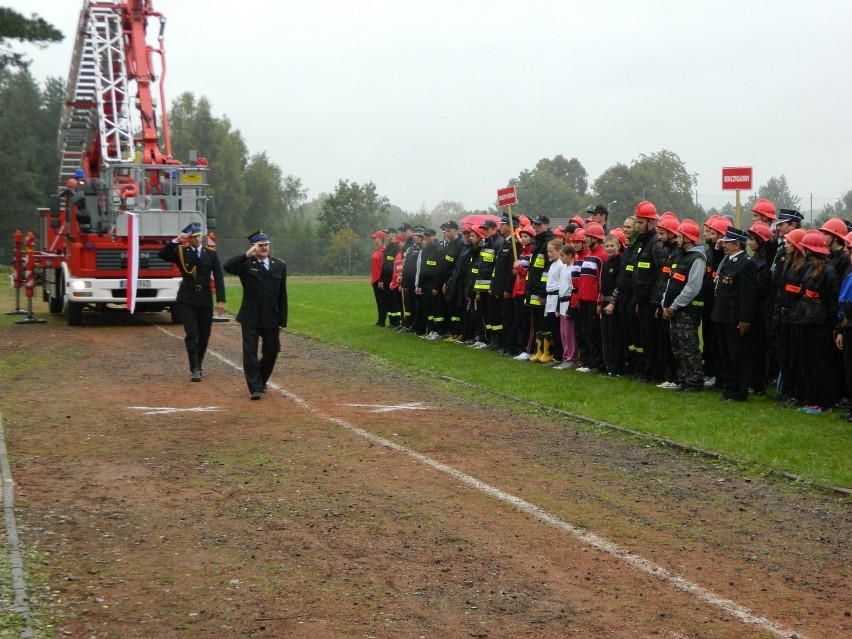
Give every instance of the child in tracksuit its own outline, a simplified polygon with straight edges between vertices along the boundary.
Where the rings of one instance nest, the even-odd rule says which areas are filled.
[[[603,341],[603,354],[607,376],[616,377],[623,371],[624,349],[621,330],[621,319],[618,315],[620,309],[616,308],[609,313],[605,309],[601,315],[601,321]],[[617,235],[610,234],[604,239],[603,247],[608,257],[602,275],[601,285],[602,307],[606,309],[612,300],[613,293],[616,287],[616,281],[622,266],[622,247]]]

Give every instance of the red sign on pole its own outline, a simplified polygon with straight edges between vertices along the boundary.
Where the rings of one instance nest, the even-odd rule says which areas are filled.
[[[722,190],[752,190],[752,167],[726,167],[722,169]]]
[[[497,193],[498,197],[498,206],[502,207],[505,206],[509,206],[517,203],[516,191],[514,186],[510,186],[502,189],[498,189]]]

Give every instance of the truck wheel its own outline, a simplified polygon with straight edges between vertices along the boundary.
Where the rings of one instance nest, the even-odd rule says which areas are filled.
[[[68,300],[65,305],[66,318],[69,326],[76,326],[81,325],[83,305],[78,303],[72,302]]]
[[[179,307],[176,305],[170,307],[171,321],[172,324],[181,324],[182,322]]]
[[[64,275],[60,274],[55,277],[53,290],[49,292],[45,289],[45,293],[48,297],[49,311],[54,314],[58,314],[62,312],[64,304]]]

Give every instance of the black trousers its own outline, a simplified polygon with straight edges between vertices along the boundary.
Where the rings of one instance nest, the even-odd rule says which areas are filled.
[[[578,305],[577,324],[582,341],[579,345],[584,348],[584,366],[599,370],[607,370],[603,359],[602,340],[602,332],[600,318],[597,312],[597,303],[593,301],[587,301],[579,300]]]
[[[185,343],[189,361],[190,371],[201,368],[211,333],[213,309],[212,300],[210,305],[194,306],[179,302],[179,312],[185,332]]]
[[[243,355],[243,367],[248,388],[250,393],[261,392],[264,388],[273,370],[280,348],[279,328],[265,329],[251,326],[241,325],[242,331]],[[258,349],[261,345],[261,357],[258,359]]]
[[[745,336],[740,335],[736,324],[715,322],[715,328],[716,340],[719,351],[719,360],[720,368],[717,372],[717,379],[721,374],[723,387],[723,398],[741,401],[748,399],[748,392],[752,374],[752,339],[748,332]]]

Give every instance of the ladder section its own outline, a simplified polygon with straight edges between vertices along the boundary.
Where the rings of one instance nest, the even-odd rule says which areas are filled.
[[[97,134],[99,162],[102,167],[117,163],[134,162],[134,145],[129,107],[130,100],[120,5],[86,3],[81,14],[59,134],[59,144],[61,157],[60,184],[74,176],[75,170],[80,167],[84,156],[92,149]]]

